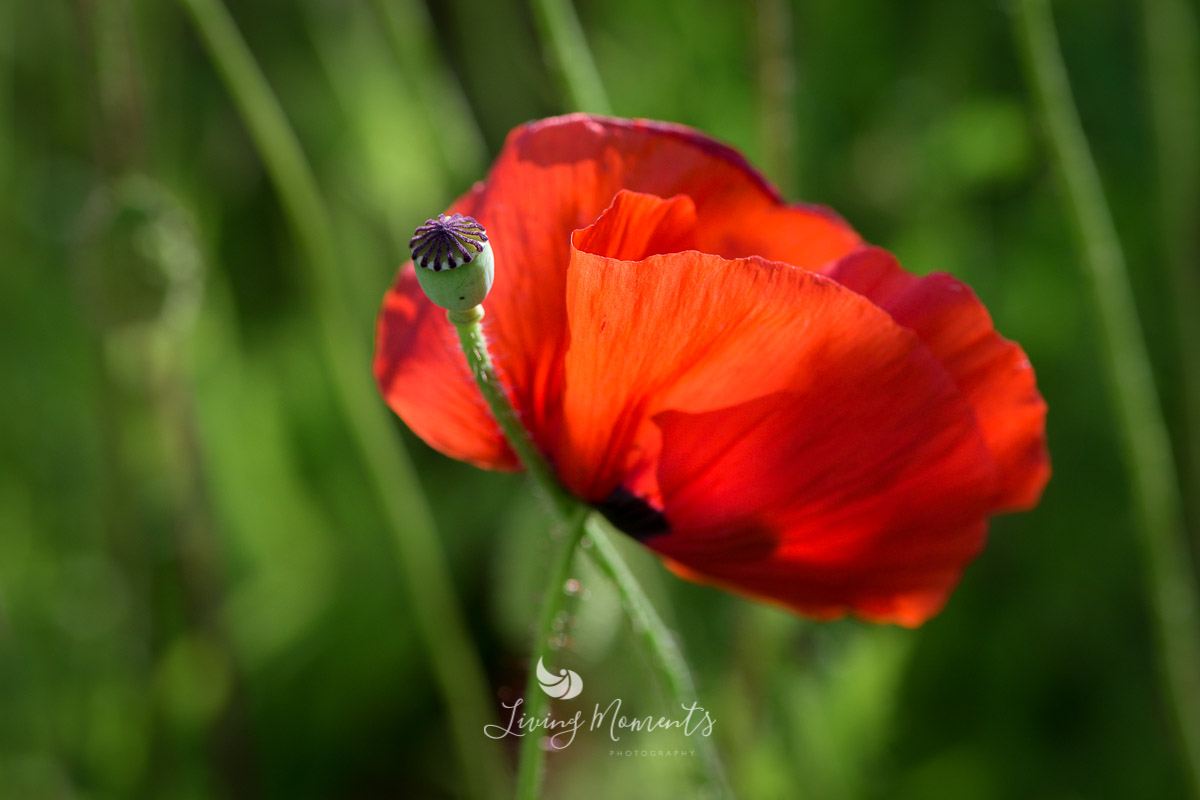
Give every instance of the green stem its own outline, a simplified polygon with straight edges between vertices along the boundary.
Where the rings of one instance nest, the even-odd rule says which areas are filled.
[[[698,702],[698,696],[690,670],[673,633],[658,614],[635,577],[612,542],[607,524],[601,517],[593,515],[588,524],[589,539],[593,545],[588,551],[596,564],[613,582],[634,628],[651,654],[663,680],[675,703],[686,710]],[[731,797],[732,793],[727,783],[722,764],[712,740],[701,736],[696,743],[701,756],[701,777],[709,790],[719,797]]]
[[[501,430],[539,489],[545,493],[561,518],[569,521],[568,534],[550,573],[529,664],[529,670],[524,697],[524,715],[536,720],[544,715],[548,700],[539,687],[535,664],[549,654],[552,624],[562,609],[565,584],[590,508],[573,498],[564,491],[518,418],[495,371],[481,324],[484,313],[481,305],[464,312],[448,311],[447,317],[457,330],[461,346],[476,382]],[[528,731],[520,743],[516,795],[521,800],[532,800],[539,796],[545,772],[545,751],[541,745],[542,736]]]
[[[330,219],[308,164],[277,100],[224,6],[217,0],[181,0],[240,111],[278,193],[290,223],[306,257],[308,286],[316,312],[319,340],[337,398],[388,523],[399,564],[408,585],[418,632],[443,696],[470,796],[485,798],[505,779],[500,755],[481,733],[491,716],[488,685],[456,598],[429,508],[399,438],[370,381],[369,349],[350,315],[339,277],[341,271]]]
[[[1200,252],[1200,240],[1194,223],[1200,216],[1200,82],[1200,27],[1195,10],[1184,0],[1143,0],[1145,62],[1158,158],[1159,215],[1162,223],[1177,337],[1182,443],[1185,503],[1190,500],[1190,520],[1194,536],[1200,528],[1200,273],[1195,268]]]
[[[1168,703],[1175,718],[1193,790],[1200,797],[1200,635],[1197,590],[1182,529],[1182,509],[1177,476],[1122,253],[1094,163],[1075,110],[1050,11],[1045,0],[1019,0],[1015,34],[1023,46],[1029,82],[1038,99],[1062,183],[1070,217],[1082,249],[1100,330],[1109,387],[1120,422],[1119,430],[1133,485],[1133,500],[1144,553],[1150,599],[1156,624],[1157,643]]]
[[[674,638],[612,543],[600,518],[590,513],[591,509],[564,490],[520,422],[495,371],[480,323],[484,310],[478,306],[467,312],[448,312],[447,317],[456,327],[464,353],[478,385],[498,424],[536,484],[550,499],[561,519],[571,521],[571,532],[551,575],[533,659],[544,656],[549,626],[561,608],[562,586],[585,521],[593,547],[588,552],[598,566],[614,583],[635,630],[640,634],[674,701],[686,709],[698,702],[695,687],[685,660]],[[518,798],[536,797],[541,781],[544,755],[527,734],[521,745],[518,778]],[[702,779],[720,797],[731,796],[719,757],[710,739],[700,737]],[[525,696],[526,714],[532,718],[541,717],[541,694],[535,684],[537,674],[532,672]]]
[[[578,502],[565,492],[520,421],[506,394],[492,362],[481,324],[484,314],[482,305],[465,312],[448,312],[447,317],[456,328],[462,348],[477,384],[505,437],[536,484],[546,495],[555,508],[556,513],[565,520],[572,517]]]
[[[602,114],[610,113],[610,105],[580,24],[570,0],[531,0],[533,16],[546,53],[548,65],[563,94],[567,106],[573,110]]]
[[[531,719],[540,719],[545,715],[549,701],[548,696],[540,689],[537,670],[534,666],[550,655],[554,647],[552,643],[554,622],[561,612],[565,595],[565,585],[570,576],[570,570],[577,547],[583,536],[590,509],[582,504],[576,504],[574,518],[569,525],[566,538],[550,571],[530,660],[524,695],[524,714]],[[542,736],[532,731],[525,734],[520,744],[516,797],[520,800],[533,800],[539,796],[544,778],[546,751],[542,744]]]

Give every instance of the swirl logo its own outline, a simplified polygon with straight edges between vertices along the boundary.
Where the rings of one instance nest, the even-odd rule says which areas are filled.
[[[543,691],[549,696],[560,699],[572,699],[578,696],[582,690],[582,681],[578,673],[568,669],[560,669],[558,676],[546,669],[540,657],[536,668],[539,683]]]

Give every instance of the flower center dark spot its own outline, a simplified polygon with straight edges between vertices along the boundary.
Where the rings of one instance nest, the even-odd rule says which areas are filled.
[[[597,510],[613,525],[638,541],[643,542],[649,538],[670,532],[670,525],[664,515],[644,500],[623,487],[619,486],[603,501],[596,505]]]

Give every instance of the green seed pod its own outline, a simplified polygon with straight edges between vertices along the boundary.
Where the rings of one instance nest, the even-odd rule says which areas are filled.
[[[410,245],[418,282],[429,299],[435,304],[450,311],[467,311],[482,303],[489,292],[494,279],[494,257],[485,230],[474,218],[460,214],[442,214],[417,228]]]

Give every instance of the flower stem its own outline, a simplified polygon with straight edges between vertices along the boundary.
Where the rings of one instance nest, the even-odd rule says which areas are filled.
[[[339,278],[341,271],[330,218],[309,166],[277,100],[221,0],[180,0],[222,77],[268,170],[305,257],[307,285],[316,311],[319,340],[335,392],[389,526],[399,566],[406,579],[418,632],[444,700],[469,793],[473,798],[490,796],[494,787],[505,780],[499,753],[481,733],[490,716],[487,681],[469,635],[438,540],[430,509],[420,489],[415,472],[370,381],[369,349],[351,318]]]
[[[483,306],[477,306],[465,312],[447,311],[447,317],[456,328],[462,348],[476,382],[505,437],[536,484],[547,496],[561,518],[565,520],[573,517],[578,502],[562,488],[518,417],[505,392],[494,367],[481,324],[484,314]]]
[[[612,541],[606,521],[593,514],[588,523],[588,534],[593,547],[587,551],[599,568],[613,581],[634,629],[639,634],[650,653],[671,696],[676,704],[687,710],[697,702],[697,693],[691,673],[674,634],[659,615]],[[702,780],[716,797],[731,797],[732,793],[728,785],[720,758],[710,738],[702,735],[696,742],[701,756]]]
[[[524,697],[524,714],[532,720],[544,716],[548,700],[538,686],[537,673],[533,665],[550,653],[551,626],[562,609],[565,585],[577,545],[582,537],[590,508],[569,495],[562,488],[516,415],[495,370],[481,325],[484,312],[481,305],[464,312],[448,311],[446,316],[456,328],[464,354],[477,384],[503,433],[539,489],[548,497],[559,517],[568,523],[568,533],[550,573],[531,655]],[[516,796],[520,800],[532,800],[539,796],[545,772],[545,755],[540,736],[531,731],[525,734],[520,744]]]
[[[579,21],[569,0],[531,0],[532,11],[551,71],[558,83],[567,105],[572,110],[603,114],[611,113],[608,99]]]
[[[1069,216],[1081,246],[1098,319],[1110,391],[1121,423],[1119,429],[1132,480],[1134,506],[1141,537],[1164,686],[1177,726],[1193,790],[1200,797],[1200,635],[1197,590],[1183,533],[1178,479],[1123,256],[1091,154],[1076,113],[1050,10],[1045,0],[1019,0],[1015,19],[1016,37],[1023,46],[1028,78],[1041,108],[1051,149],[1058,164]]]
[[[561,519],[570,522],[570,531],[549,581],[531,664],[547,653],[550,625],[558,614],[564,594],[562,590],[573,555],[586,527],[593,546],[588,552],[602,571],[612,580],[635,630],[640,634],[674,701],[684,708],[692,707],[697,698],[690,672],[673,635],[655,609],[609,537],[602,519],[588,506],[565,492],[520,422],[496,374],[480,324],[483,317],[482,306],[466,312],[447,312],[448,319],[455,325],[469,366],[496,420],[536,484],[549,497]],[[527,734],[521,745],[517,796],[523,800],[537,796],[543,773],[544,753],[538,741]],[[698,744],[703,781],[718,798],[731,796],[718,754],[709,737],[700,737]],[[531,719],[541,716],[545,704],[536,684],[536,673],[531,671],[525,695],[525,712]]]
[[[577,547],[583,536],[590,509],[582,504],[576,504],[574,518],[568,525],[566,538],[550,571],[530,660],[524,695],[525,715],[531,719],[539,719],[545,715],[549,701],[547,695],[540,689],[537,672],[534,666],[551,654],[554,621],[561,613],[566,583],[570,576],[570,570]],[[531,731],[524,735],[520,745],[516,797],[520,800],[533,800],[539,796],[545,773],[545,749],[542,745],[542,737]]]

